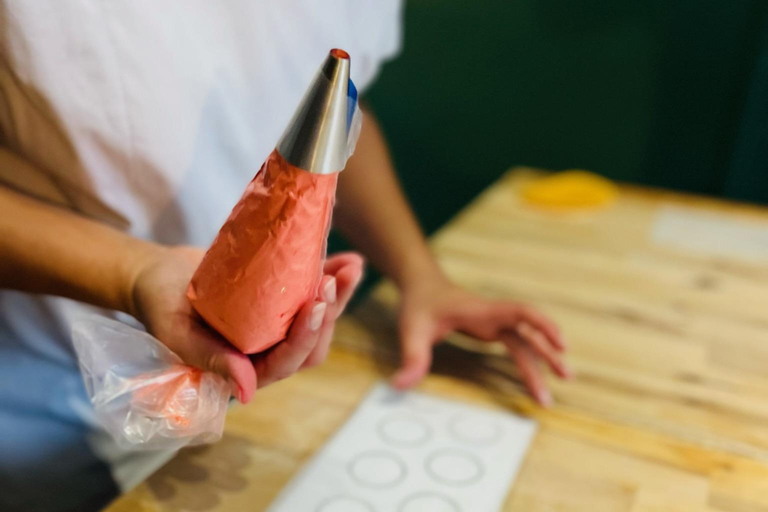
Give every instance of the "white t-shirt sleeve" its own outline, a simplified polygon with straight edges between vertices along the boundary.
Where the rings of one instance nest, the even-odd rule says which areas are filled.
[[[389,60],[398,54],[402,45],[403,3],[401,0],[394,0],[387,3],[381,18],[381,34],[379,44],[380,52],[379,56],[382,61]]]
[[[353,62],[352,71],[355,84],[359,91],[363,92],[374,82],[384,63],[398,55],[402,46],[403,0],[369,0],[356,3],[354,8],[357,12],[350,18],[354,20],[353,31],[358,41],[364,41],[366,45],[364,53],[355,61],[356,56],[353,55]],[[359,74],[355,73],[355,66],[360,70]]]

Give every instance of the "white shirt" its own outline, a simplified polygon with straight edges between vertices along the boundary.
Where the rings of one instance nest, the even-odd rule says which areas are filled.
[[[400,42],[400,0],[0,0],[0,184],[108,223],[136,236],[168,244],[209,245],[237,199],[276,143],[313,76],[331,48],[340,47],[351,54],[351,78],[363,92],[377,74],[383,61],[397,52]],[[3,378],[34,389],[34,361],[41,360],[75,372],[70,339],[71,319],[95,308],[64,299],[2,291],[0,297],[0,392]],[[46,410],[83,409],[83,404],[73,402],[79,382],[71,381],[43,397],[28,398]],[[25,375],[12,376],[14,357],[24,353]]]

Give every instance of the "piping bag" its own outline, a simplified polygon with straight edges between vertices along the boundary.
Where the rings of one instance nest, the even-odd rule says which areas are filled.
[[[247,188],[204,257],[189,286],[187,296],[195,309],[207,323],[244,353],[253,354],[267,349],[285,338],[293,319],[303,305],[316,294],[321,275],[339,171],[344,168],[355,144],[361,123],[356,90],[349,78],[350,57],[343,50],[333,49],[319,71],[275,149]]]
[[[356,90],[349,77],[350,61],[347,52],[334,48],[316,74],[283,135],[237,203],[192,278],[186,294],[194,308],[208,324],[242,352],[250,354],[263,351],[284,339],[295,315],[306,302],[316,295],[322,272],[338,175],[354,150],[362,122]],[[221,437],[231,389],[222,376],[185,365],[182,360],[154,337],[118,321],[97,317],[78,320],[72,328],[73,343],[87,392],[99,421],[121,447],[134,450],[169,449],[217,441]]]

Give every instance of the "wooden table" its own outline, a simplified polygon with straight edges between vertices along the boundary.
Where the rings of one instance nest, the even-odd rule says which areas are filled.
[[[517,189],[536,174],[534,170],[515,169],[490,188],[433,238],[432,245],[446,271],[460,283],[488,295],[520,298],[542,308],[560,323],[570,342],[570,363],[578,377],[566,384],[550,379],[557,405],[547,411],[535,406],[512,377],[515,369],[500,356],[464,351],[448,343],[437,350],[435,372],[420,386],[423,391],[535,417],[541,427],[506,502],[505,511],[710,511],[731,512],[768,511],[768,264],[687,252],[653,245],[649,235],[660,205],[672,204],[711,211],[730,218],[758,219],[768,224],[768,210],[624,186],[618,203],[601,211],[571,215],[540,212],[521,204]],[[114,502],[109,511],[262,511],[305,462],[340,427],[372,385],[390,373],[396,360],[393,306],[397,294],[386,282],[339,325],[335,347],[325,364],[261,391],[250,405],[230,411],[223,441],[213,446],[186,450],[129,494]]]

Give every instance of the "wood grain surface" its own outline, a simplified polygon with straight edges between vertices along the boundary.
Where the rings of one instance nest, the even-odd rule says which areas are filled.
[[[503,509],[524,512],[677,511],[768,512],[768,263],[691,253],[653,245],[650,235],[658,209],[666,205],[683,206],[732,218],[768,223],[768,209],[624,186],[618,202],[599,211],[575,214],[538,211],[521,203],[518,190],[538,172],[517,168],[500,180],[432,238],[432,247],[449,276],[472,289],[491,296],[516,298],[539,307],[558,320],[570,343],[569,361],[577,377],[567,384],[549,378],[557,404],[548,410],[539,408],[522,391],[512,367],[495,348],[457,337],[437,349],[433,374],[419,387],[421,391],[531,416],[539,421],[541,427]],[[342,424],[374,383],[389,375],[397,361],[394,306],[397,298],[394,288],[386,282],[339,324],[334,347],[326,363],[257,393],[253,402],[230,411],[223,441],[213,446],[185,450],[141,485],[112,504],[110,512],[211,511],[263,511],[292,476]]]

